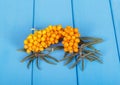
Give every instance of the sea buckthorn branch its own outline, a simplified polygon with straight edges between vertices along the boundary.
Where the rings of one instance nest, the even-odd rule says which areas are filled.
[[[77,53],[71,53],[71,54],[67,52],[65,54],[63,59],[61,59],[61,61],[66,60],[66,63],[63,65],[66,65],[72,62],[73,61],[75,56],[76,56],[76,60],[70,67],[70,69],[74,68],[76,65],[80,63],[81,60],[82,66],[82,70],[84,70],[84,59],[86,59],[90,61],[90,62],[94,61],[98,61],[98,62],[102,63],[102,61],[99,56],[101,55],[99,51],[100,50],[95,49],[92,45],[99,43],[101,43],[103,40],[100,38],[86,37],[81,37],[80,39],[81,43],[80,41],[78,51]]]
[[[82,70],[84,70],[84,59],[86,59],[92,62],[93,61],[98,60],[96,61],[102,62],[99,56],[100,54],[99,50],[96,49],[92,46],[95,44],[102,42],[102,39],[98,38],[88,37],[80,37],[80,34],[77,28],[73,28],[70,26],[66,26],[64,29],[61,25],[51,26],[51,25],[42,30],[38,30],[36,29],[34,34],[30,34],[24,41],[24,49],[19,50],[19,51],[23,51],[28,53],[29,55],[25,57],[22,61],[23,62],[28,60],[27,68],[28,66],[28,69],[32,61],[36,60],[36,65],[38,69],[40,68],[39,65],[39,60],[42,60],[50,64],[57,64],[55,63],[54,62],[58,62],[61,61],[66,60],[65,64],[63,65],[67,65],[69,64],[73,61],[75,56],[76,56],[76,61],[69,67],[72,68],[73,68],[82,61]],[[50,57],[50,53],[55,51],[56,50],[62,50],[60,49],[64,49],[65,53],[63,58],[60,60],[59,61],[55,58],[51,56]],[[46,50],[47,52],[47,53],[45,52]],[[55,61],[53,62],[51,61]]]

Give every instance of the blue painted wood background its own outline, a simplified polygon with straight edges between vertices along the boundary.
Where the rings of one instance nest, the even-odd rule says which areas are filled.
[[[120,85],[120,37],[119,39],[120,33],[120,0],[72,0],[72,5],[71,4],[71,0],[0,0],[0,85]],[[27,55],[28,54],[16,52],[18,51],[15,50],[23,47],[23,41],[29,33],[32,33],[31,28],[33,27],[41,29],[49,25],[50,24],[52,25],[61,24],[65,27],[66,25],[70,25],[73,26],[73,18],[74,20],[74,26],[79,28],[79,30],[82,36],[90,36],[101,37],[105,40],[102,44],[96,45],[96,48],[101,50],[104,63],[100,64],[96,62],[91,63],[87,61],[85,63],[85,69],[82,73],[80,66],[78,64],[77,69],[75,68],[71,70],[68,69],[68,67],[63,66],[63,62],[59,63],[57,66],[46,64],[48,63],[42,62],[40,63],[42,70],[38,70],[34,64],[35,63],[32,64],[30,69],[26,69],[26,63],[20,63],[20,61],[23,57]],[[60,59],[64,52],[62,51],[57,51],[51,54],[55,56],[56,56],[56,58]],[[72,7],[73,5],[73,8],[74,16],[72,16]]]

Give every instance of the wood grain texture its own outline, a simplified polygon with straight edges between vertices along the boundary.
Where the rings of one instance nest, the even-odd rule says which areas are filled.
[[[120,37],[119,39],[120,33],[120,9],[119,11],[120,7],[120,0],[110,0],[111,4],[111,8],[113,20],[114,30],[116,38],[116,42],[118,43],[116,43],[118,48],[119,62],[120,60]]]
[[[43,29],[49,25],[53,25],[62,24],[64,27],[68,25],[72,25],[71,9],[70,4],[70,0],[36,0],[35,11],[35,27],[41,29]],[[59,63],[56,65],[50,65],[46,63],[43,61],[40,62],[41,70],[38,70],[35,65],[34,67],[33,80],[33,84],[36,85],[66,85],[76,85],[76,71],[75,69],[69,70],[68,67],[64,66],[64,62],[60,63]],[[62,58],[64,54],[64,52],[62,51],[57,51],[50,54],[52,55],[56,58],[58,59],[62,59]]]
[[[92,1],[86,0],[75,0],[74,3],[75,21],[76,27],[78,27],[80,32],[81,32],[81,35],[84,36],[100,37],[104,39],[104,42],[101,44],[95,45],[95,47],[99,49],[103,55],[101,56],[103,60],[103,62],[105,63],[101,64],[97,62],[93,62],[93,63],[86,61],[85,64],[85,69],[83,73],[79,68],[79,84],[82,85],[107,85],[105,84],[114,85],[119,85],[120,81],[119,82],[120,76],[120,68],[118,55],[117,50],[116,42],[115,38],[114,31],[111,14],[110,9],[110,7],[109,0],[90,0]]]
[[[32,25],[32,1],[28,0],[0,0],[0,34],[0,85],[31,85],[31,69],[28,70],[26,67],[26,64],[28,63],[21,63],[20,60],[26,55],[25,53],[17,52],[17,48],[18,49],[23,47],[23,41],[29,33],[31,33],[30,29]]]

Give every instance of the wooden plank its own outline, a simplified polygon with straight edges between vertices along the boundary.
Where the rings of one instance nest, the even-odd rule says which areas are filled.
[[[120,37],[119,39],[120,33],[120,0],[110,0],[111,4],[110,2],[111,6],[111,10],[113,18],[114,30],[115,32],[117,45],[118,49],[119,60],[120,62]]]
[[[97,48],[102,51],[103,57],[102,55],[104,64],[101,64],[97,62],[92,62],[85,61],[85,70],[82,72],[80,68],[78,72],[79,76],[79,84],[82,85],[119,85],[120,81],[119,82],[120,76],[120,69],[118,56],[116,44],[115,38],[114,31],[111,14],[110,9],[110,7],[109,0],[90,0],[92,1],[86,0],[75,0],[74,3],[75,21],[75,26],[79,28],[79,32],[80,30],[82,36],[87,36],[100,37],[104,39],[104,41],[102,44],[96,45],[96,49]]]
[[[35,18],[35,27],[38,28],[42,29],[48,26],[49,25],[53,25],[62,24],[64,27],[68,25],[72,25],[71,9],[70,6],[70,0],[37,0],[36,2],[35,9],[36,7]],[[63,61],[62,63],[58,63],[56,66],[52,65],[50,65],[42,61],[40,62],[41,70],[38,70],[35,65],[34,67],[33,84],[36,85],[76,85],[76,71],[75,69],[69,70],[67,66],[66,68],[63,64]],[[61,51],[57,51],[50,54],[52,55],[58,59],[61,59],[62,58],[64,54],[63,53],[65,52]]]
[[[20,60],[26,55],[25,53],[17,52],[17,48],[18,49],[23,47],[23,41],[30,32],[31,32],[30,29],[32,25],[32,1],[26,0],[0,0],[0,34],[0,85],[31,85],[31,69],[28,70],[26,67],[26,63],[21,63]]]

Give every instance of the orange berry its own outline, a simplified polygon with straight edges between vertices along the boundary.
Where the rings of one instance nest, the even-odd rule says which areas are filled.
[[[38,34],[40,34],[41,36],[42,33],[41,29],[40,31],[39,29]]]
[[[32,43],[33,43],[34,40],[33,39],[29,39],[29,42]]]
[[[43,51],[45,49],[41,47],[41,48],[38,49],[41,51]]]
[[[69,46],[72,46],[73,44],[73,42],[69,42]]]
[[[45,42],[41,42],[41,44],[44,48],[45,44],[46,46]]]
[[[69,50],[69,53],[73,53],[73,50]]]
[[[57,29],[56,26],[53,26],[53,30],[56,30]]]
[[[55,40],[55,43],[58,43],[58,40]]]
[[[51,29],[52,29],[52,25],[49,25],[48,28]]]
[[[52,40],[52,44],[55,44],[54,40],[53,42]]]
[[[72,35],[75,33],[71,31],[69,34]]]
[[[48,42],[48,45],[51,45],[51,42]]]
[[[30,34],[27,38],[27,39],[31,39],[32,38],[32,34]]]
[[[39,43],[36,41],[34,41],[34,45],[37,45]]]
[[[65,37],[62,39],[65,41],[69,40]]]
[[[35,40],[37,40],[37,37],[35,36],[32,38]]]
[[[75,34],[75,37],[80,37],[80,34]]]
[[[47,44],[43,47],[47,48],[48,47]]]
[[[28,41],[26,40],[24,40],[24,44],[28,44]]]
[[[79,43],[80,41],[81,40],[77,38],[76,40],[75,38],[75,42]]]
[[[78,43],[74,43],[73,46],[74,47],[78,47]]]
[[[27,49],[29,47],[26,45],[24,45],[24,48]]]
[[[78,32],[78,28],[74,28],[74,32]]]
[[[63,44],[66,42],[62,41],[62,45]]]
[[[66,33],[64,32],[62,32],[63,37]]]
[[[68,43],[66,43],[68,42],[64,43],[64,47],[68,47]]]
[[[50,36],[51,34],[52,33],[47,33],[47,36]]]
[[[56,35],[56,39],[59,39],[60,38],[59,35]]]
[[[51,37],[50,40],[51,42],[54,41],[54,38]]]
[[[67,29],[68,27],[68,29],[73,27],[70,26],[66,26]]]
[[[43,37],[42,36],[41,41],[45,41],[45,38]]]
[[[57,36],[54,34],[52,34],[51,37],[53,37],[53,38]]]
[[[29,43],[28,46],[31,47],[32,45],[32,43]]]
[[[25,51],[28,53],[32,52],[28,49]]]
[[[39,38],[41,38],[41,35],[39,34],[36,36]]]
[[[39,50],[38,46],[37,48],[36,46],[35,52],[38,52]]]
[[[72,47],[69,46],[68,49],[71,50],[72,50]]]
[[[74,52],[78,52],[78,48],[74,48]]]
[[[46,34],[46,30],[43,30],[42,33],[43,35]]]
[[[73,41],[75,38],[75,36],[72,36]]]
[[[37,39],[37,42],[40,42],[41,40],[42,39]]]
[[[57,28],[57,30],[60,30],[62,27],[62,25],[58,25]]]
[[[67,52],[68,50],[68,48],[64,48],[64,51]]]
[[[69,40],[72,38],[69,36],[65,37]]]
[[[32,47],[32,49],[33,51],[36,47],[34,44]]]
[[[51,39],[48,37],[45,39],[48,41]]]

